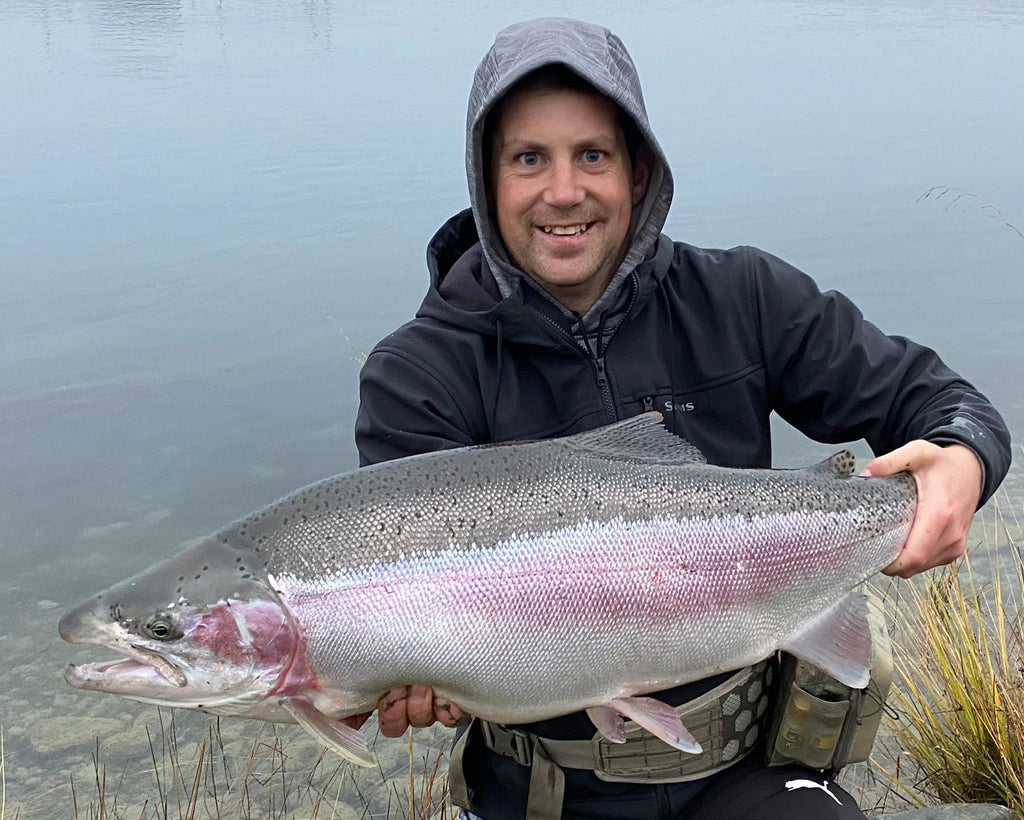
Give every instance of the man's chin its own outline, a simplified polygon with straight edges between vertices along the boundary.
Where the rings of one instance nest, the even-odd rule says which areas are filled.
[[[542,289],[564,306],[578,313],[583,313],[591,307],[602,294],[610,279],[610,274],[602,272],[594,273],[592,269],[563,268],[550,266],[528,274]]]

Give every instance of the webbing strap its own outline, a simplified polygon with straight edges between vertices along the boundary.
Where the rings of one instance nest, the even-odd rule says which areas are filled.
[[[564,795],[564,771],[553,762],[539,739],[534,735],[532,746],[532,764],[525,820],[560,820]]]
[[[521,755],[525,765],[530,765],[531,772],[525,820],[560,820],[562,804],[564,799],[564,771],[551,758],[540,739],[531,735],[528,744],[521,747]],[[449,796],[453,804],[464,809],[470,809],[469,791],[464,772],[464,756],[467,740],[475,725],[486,730],[488,724],[475,719],[456,740],[450,755],[448,777]]]
[[[465,727],[453,746],[449,759],[448,784],[450,800],[455,805],[464,809],[470,809],[468,787],[463,770],[463,758],[468,738],[473,728],[473,720],[470,725]]]

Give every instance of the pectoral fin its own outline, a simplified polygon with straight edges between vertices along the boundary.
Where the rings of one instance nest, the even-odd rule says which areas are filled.
[[[320,741],[346,759],[358,765],[367,767],[375,766],[377,762],[374,753],[370,750],[362,733],[338,720],[329,718],[311,705],[305,702],[285,697],[281,703],[293,716],[298,723]]]
[[[870,676],[872,647],[868,619],[868,602],[866,596],[854,594],[846,597],[817,617],[801,626],[780,648],[819,668],[851,688],[861,689],[867,686]]]
[[[608,704],[610,708],[632,720],[671,746],[686,752],[696,754],[701,752],[702,748],[681,722],[674,708],[658,700],[648,697],[613,698]]]

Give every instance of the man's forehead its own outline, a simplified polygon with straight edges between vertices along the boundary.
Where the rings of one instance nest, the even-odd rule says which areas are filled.
[[[546,87],[515,90],[501,100],[495,137],[503,143],[536,141],[540,138],[539,132],[555,133],[560,132],[582,142],[604,139],[611,141],[617,140],[621,132],[617,119],[618,108],[615,102],[596,91]]]

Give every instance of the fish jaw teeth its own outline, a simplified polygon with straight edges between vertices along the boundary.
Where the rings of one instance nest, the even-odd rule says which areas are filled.
[[[586,232],[589,226],[588,224],[580,224],[569,226],[543,226],[543,231],[547,234],[552,234],[562,236],[576,236]]]

